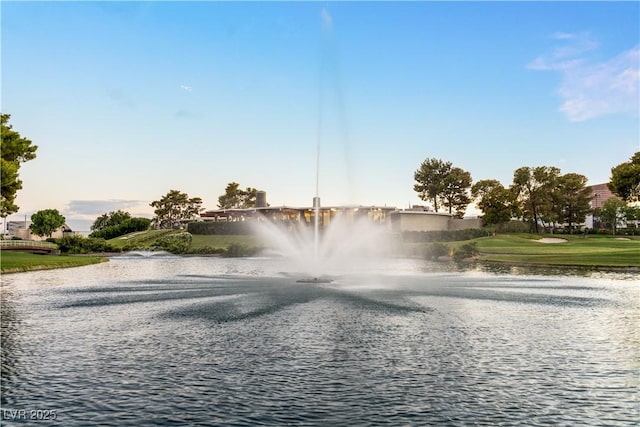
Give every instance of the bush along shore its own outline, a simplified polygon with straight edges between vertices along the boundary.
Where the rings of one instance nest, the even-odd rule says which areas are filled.
[[[522,233],[495,234],[486,230],[465,230],[452,233],[417,233],[399,236],[393,244],[393,250],[397,256],[418,257],[433,261],[442,260],[491,264],[554,266],[620,269],[640,269],[640,236],[574,235],[545,235]],[[67,267],[85,265],[107,260],[106,256],[134,250],[158,251],[162,250],[181,255],[200,255],[238,257],[256,256],[269,246],[251,234],[194,234],[181,230],[150,230],[132,233],[107,240],[100,238],[89,238],[73,236],[53,240],[58,246],[63,255],[53,256],[11,253],[4,250],[0,259],[3,273],[38,269]]]

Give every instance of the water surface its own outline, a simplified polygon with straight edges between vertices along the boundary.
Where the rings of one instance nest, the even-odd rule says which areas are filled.
[[[431,264],[416,260],[391,260],[370,270],[370,274],[337,276],[330,284],[301,284],[281,261],[265,258],[244,259],[149,257],[114,257],[111,262],[79,268],[6,275],[2,279],[2,425],[33,424],[8,411],[55,411],[56,420],[39,420],[37,425],[89,426],[94,425],[470,425],[636,425],[640,415],[640,288],[632,275],[596,273],[585,276],[554,276],[499,274],[477,270],[440,272]]]

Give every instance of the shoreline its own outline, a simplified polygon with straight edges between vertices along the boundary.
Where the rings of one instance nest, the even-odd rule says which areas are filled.
[[[102,263],[110,261],[108,257],[89,255],[98,259],[94,262],[90,263],[68,264],[53,265],[49,264],[27,265],[27,266],[3,269],[0,274],[10,274],[25,273],[29,272],[59,269],[72,268],[83,267]]]
[[[492,261],[473,258],[469,258],[458,262],[467,265],[476,264],[491,267],[511,267],[570,270],[575,269],[586,271],[615,272],[640,273],[640,266],[615,266],[599,265],[565,264],[531,263],[512,261]],[[68,256],[71,258],[75,257],[82,258],[92,257],[97,258],[96,262],[88,264],[50,265],[45,264],[5,269],[1,271],[1,274],[13,274],[27,272],[79,267],[107,262],[112,257],[122,256],[123,253],[114,253],[76,254]],[[211,258],[218,258],[221,254],[174,254],[174,256],[188,258],[196,257]],[[441,263],[454,262],[452,258],[448,257],[442,257],[435,263]],[[406,258],[419,259],[424,259],[416,256],[410,256]]]

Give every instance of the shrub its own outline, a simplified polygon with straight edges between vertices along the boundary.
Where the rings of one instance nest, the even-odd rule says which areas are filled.
[[[202,246],[204,247],[194,248],[190,248],[187,253],[190,254],[200,254],[204,255],[209,254],[224,254],[227,250],[223,248],[216,248],[209,246]]]
[[[85,237],[77,235],[61,237],[63,238],[48,239],[46,240],[57,244],[62,253],[77,254],[81,254],[101,252],[120,252],[121,249],[112,245],[101,238]]]
[[[462,245],[455,249],[453,253],[453,259],[457,261],[462,260],[466,258],[472,258],[478,254],[477,246],[477,242],[471,242]]]
[[[188,224],[187,231],[192,234],[199,235],[248,235],[253,233],[250,222],[234,221],[229,222],[223,221],[219,222],[209,221],[201,221],[199,222],[192,222]]]
[[[470,240],[476,238],[489,236],[493,234],[491,229],[483,228],[481,229],[447,230],[423,231],[406,231],[402,233],[402,237],[405,242],[430,242],[457,241]]]
[[[430,260],[436,259],[441,256],[447,255],[449,251],[448,246],[442,243],[438,242],[434,242],[425,247],[424,256],[428,259],[432,259]]]
[[[136,218],[130,218],[117,225],[107,227],[98,231],[91,232],[90,237],[110,239],[138,231],[144,231],[150,228],[151,219],[138,217]]]
[[[260,252],[261,248],[242,244],[238,244],[234,243],[229,246],[223,254],[223,256],[228,257],[240,257],[251,256],[255,255]]]
[[[525,222],[516,220],[512,220],[505,223],[501,223],[495,226],[497,231],[503,233],[529,233],[532,229],[532,224]]]
[[[180,232],[182,233],[168,235],[163,237],[159,239],[153,244],[152,249],[157,249],[164,250],[176,254],[183,254],[188,252],[191,244],[192,239],[192,235],[187,232]]]

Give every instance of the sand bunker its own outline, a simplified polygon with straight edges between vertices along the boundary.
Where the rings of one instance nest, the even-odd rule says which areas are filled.
[[[538,239],[537,242],[544,243],[554,244],[559,243],[566,243],[567,241],[566,239],[560,238],[540,238],[542,239]]]

